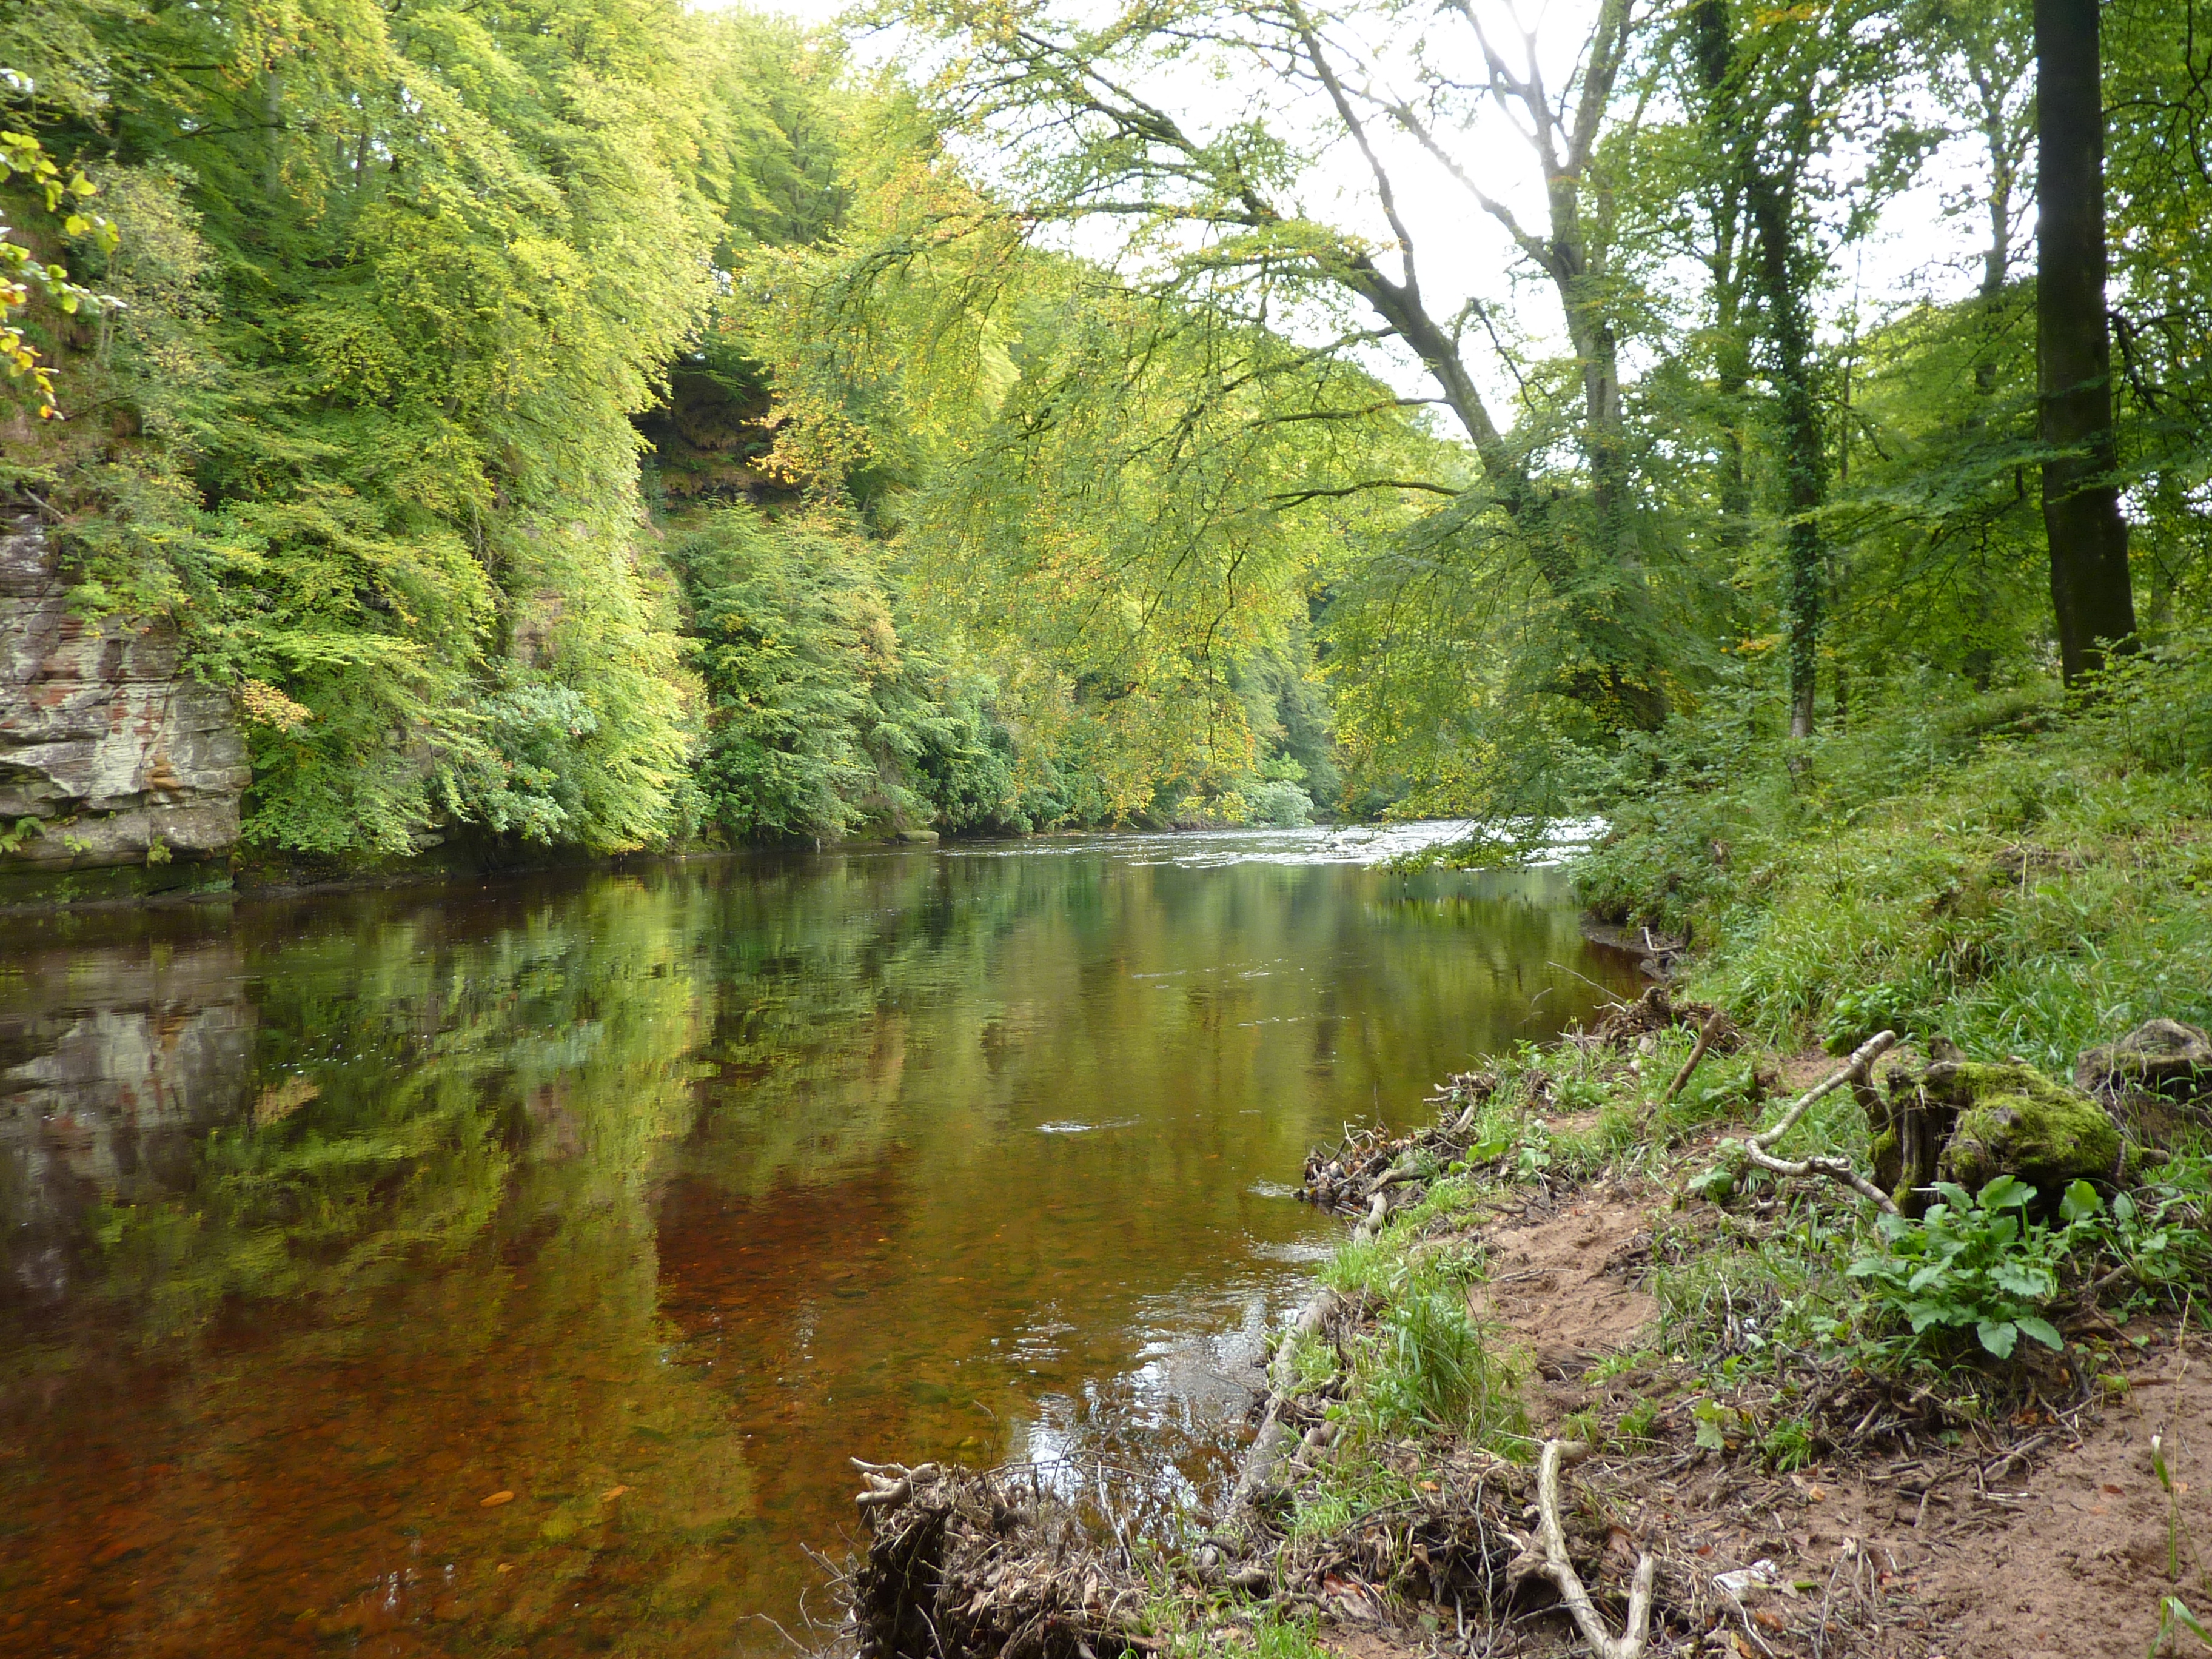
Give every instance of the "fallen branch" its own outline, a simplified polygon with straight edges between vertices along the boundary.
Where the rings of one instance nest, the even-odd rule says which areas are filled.
[[[1856,1049],[1843,1069],[1802,1094],[1771,1128],[1741,1139],[1724,1140],[1718,1150],[1723,1158],[1734,1154],[1771,1173],[1795,1178],[1821,1176],[1847,1187],[1889,1214],[1899,1213],[1895,1200],[1856,1171],[1846,1158],[1814,1156],[1794,1162],[1774,1158],[1770,1150],[1796,1127],[1814,1103],[1847,1083],[1855,1088],[1865,1083],[1874,1063],[1899,1041],[1894,1032],[1884,1030]]]
[[[1389,1194],[1386,1188],[1378,1188],[1372,1194],[1366,1216],[1354,1229],[1353,1236],[1355,1242],[1365,1242],[1373,1238],[1380,1230],[1387,1216],[1389,1206]]]
[[[1662,1098],[1662,1103],[1671,1103],[1686,1086],[1724,1023],[1725,1016],[1717,1007],[1701,1025],[1689,1055],[1669,1085]]]
[[[927,1478],[936,1471],[933,1464],[926,1463],[911,1469],[896,1463],[877,1464],[853,1456],[848,1461],[863,1474],[872,1490],[855,1495],[854,1504],[862,1510],[896,1508],[911,1499],[916,1477]]]
[[[1559,1518],[1559,1472],[1562,1463],[1588,1455],[1588,1443],[1551,1438],[1545,1443],[1540,1460],[1537,1486],[1538,1528],[1534,1544],[1542,1552],[1540,1556],[1524,1542],[1523,1552],[1527,1568],[1553,1583],[1579,1632],[1598,1659],[1640,1659],[1646,1649],[1655,1569],[1654,1557],[1639,1550],[1622,1637],[1612,1637],[1572,1565]]]
[[[1323,1287],[1308,1302],[1293,1327],[1285,1336],[1270,1366],[1268,1398],[1261,1426],[1243,1461],[1236,1484],[1223,1513],[1233,1515],[1255,1493],[1267,1484],[1293,1433],[1280,1414],[1296,1380],[1295,1347],[1304,1340],[1319,1333],[1340,1304],[1335,1291]],[[1377,1194],[1375,1203],[1387,1206],[1387,1196]]]

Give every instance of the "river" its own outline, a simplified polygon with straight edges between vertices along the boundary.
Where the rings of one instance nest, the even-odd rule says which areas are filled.
[[[1419,830],[1120,837],[659,864],[633,871],[112,915],[0,921],[0,1655],[766,1655],[807,1616],[834,1617],[808,1549],[838,1556],[856,1532],[848,1458],[1041,1462],[1051,1480],[1121,1483],[1127,1501],[1206,1501],[1240,1441],[1262,1344],[1339,1226],[1289,1196],[1307,1146],[1350,1120],[1412,1122],[1437,1078],[1586,1015],[1622,967],[1584,945],[1557,874],[1388,873],[1371,861]]]

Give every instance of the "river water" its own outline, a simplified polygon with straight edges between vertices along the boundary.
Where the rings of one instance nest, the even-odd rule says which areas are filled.
[[[1218,1490],[1241,1437],[1263,1340],[1339,1227],[1289,1197],[1308,1146],[1351,1120],[1411,1122],[1436,1079],[1586,1014],[1622,967],[1584,946],[1557,875],[1389,874],[1370,860],[1419,830],[1129,837],[657,866],[641,871],[0,925],[0,1654],[767,1654],[825,1603],[807,1548],[840,1555],[854,1531],[848,1458],[1042,1462],[1047,1478],[1200,1504]]]

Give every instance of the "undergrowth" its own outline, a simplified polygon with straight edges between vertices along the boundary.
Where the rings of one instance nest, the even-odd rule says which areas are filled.
[[[2212,1011],[2212,657],[2197,639],[2115,669],[2095,699],[2069,710],[2044,689],[1974,694],[1958,683],[1914,683],[1811,740],[1793,741],[1768,729],[1758,700],[1717,698],[1701,715],[1628,744],[1605,787],[1610,832],[1573,866],[1581,896],[1607,918],[1688,933],[1696,952],[1689,986],[1778,1045],[1824,1041],[1838,1051],[1885,1026],[1924,1039],[1941,1033],[1974,1054],[2015,1054],[2063,1076],[2081,1049],[2160,1014],[2203,1025]]]
[[[1751,1044],[1735,1056],[1710,1055],[1676,1097],[1666,1095],[1692,1041],[1681,1028],[1650,1037],[1632,1054],[1576,1040],[1507,1055],[1468,1130],[1465,1158],[1416,1161],[1426,1188],[1371,1239],[1347,1241],[1324,1267],[1323,1281],[1363,1310],[1358,1335],[1308,1339],[1296,1357],[1300,1389],[1322,1397],[1340,1437],[1300,1495],[1289,1529],[1296,1537],[1329,1534],[1413,1495],[1407,1449],[1455,1441],[1525,1460],[1546,1432],[1635,1451],[1653,1446],[1661,1411],[1653,1398],[1539,1430],[1524,1406],[1528,1358],[1469,1312],[1469,1290],[1492,1273],[1477,1242],[1481,1224],[1529,1198],[1637,1177],[1679,1195],[1656,1212],[1650,1285],[1659,1310],[1649,1351],[1594,1365],[1590,1381],[1658,1365],[1692,1380],[1696,1443],[1784,1473],[1811,1466],[1829,1447],[1801,1403],[1814,1376],[1894,1376],[1939,1393],[1956,1416],[1982,1416],[2016,1389],[2006,1369],[2021,1350],[2064,1350],[2059,1309],[2100,1293],[2112,1314],[2182,1311],[2212,1267],[2212,1158],[2192,1135],[2168,1153],[2140,1158],[2128,1188],[2100,1191],[2087,1181],[2048,1195],[2008,1176],[1970,1193],[1948,1182],[1917,1220],[1882,1214],[1837,1188],[1740,1170],[1713,1182],[1711,1129],[1717,1119],[1753,1127],[1778,1121],[1790,1098],[1775,1086],[1776,1056]],[[1869,1126],[1849,1090],[1835,1090],[1816,1103],[1776,1149],[1784,1157],[1840,1152],[1866,1168]],[[2080,1374],[2109,1373],[2106,1352],[2083,1351]]]
[[[1889,1063],[1917,1070],[1950,1041],[1975,1060],[2014,1055],[2065,1079],[2079,1052],[2158,1015],[2205,1024],[2212,1006],[2212,659],[2174,652],[2124,665],[2092,703],[2069,708],[2037,687],[1971,696],[1929,681],[1808,743],[1764,732],[1752,697],[1631,743],[1618,767],[1607,836],[1576,868],[1583,894],[1606,917],[1688,935],[1693,955],[1671,1015],[1691,997],[1727,1011],[1745,1039],[1683,1074],[1692,1026],[1524,1046],[1449,1084],[1443,1133],[1355,1141],[1318,1170],[1316,1190],[1357,1213],[1377,1189],[1402,1200],[1375,1237],[1346,1242],[1322,1273],[1351,1311],[1291,1354],[1301,1438],[1281,1529],[1287,1544],[1374,1535],[1379,1519],[1419,1508],[1464,1449],[1526,1463],[1546,1437],[1586,1440],[1614,1457],[1713,1457],[1770,1480],[1865,1455],[1869,1444],[1994,1444],[2051,1402],[2124,1391],[2136,1316],[2198,1320],[2212,1261],[2212,1130],[2181,1109],[2109,1173],[2043,1192],[2020,1176],[1923,1191],[1918,1216],[1891,1215],[1839,1183],[1776,1176],[1727,1139],[1778,1123],[1812,1076],[1806,1049],[1844,1050],[1885,1028],[1905,1038]],[[1546,1422],[1534,1355],[1475,1313],[1484,1282],[1515,1270],[1486,1256],[1485,1229],[1512,1216],[1554,1216],[1604,1190],[1650,1216],[1633,1247],[1657,1314],[1628,1352],[1563,1373],[1547,1349],[1545,1384],[1583,1386]],[[1875,1168],[1867,1106],[1840,1087],[1820,1097],[1771,1151],[1777,1158],[1842,1158],[1863,1176]],[[2160,1639],[2195,1633],[2212,1585],[2177,1532]],[[1271,1659],[1307,1659],[1310,1630],[1261,1621],[1230,1643]]]

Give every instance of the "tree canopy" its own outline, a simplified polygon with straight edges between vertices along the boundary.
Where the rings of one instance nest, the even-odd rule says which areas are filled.
[[[2013,0],[1663,8],[1600,0],[1534,34],[1503,4],[884,0],[853,37],[648,0],[177,6],[160,0],[20,0],[0,21],[12,417],[0,484],[48,520],[84,614],[175,617],[197,675],[230,690],[252,740],[246,842],[260,856],[349,861],[415,854],[455,834],[613,850],[687,842],[1122,823],[1297,821],[1309,811],[1553,813],[1587,798],[1620,745],[1758,684],[1796,736],[1848,719],[1854,687],[1929,672],[1986,687],[2078,668],[2037,480],[2103,491],[2127,529],[2119,596],[2153,638],[2197,627],[2204,598],[2205,107],[2212,48],[2140,0],[2104,8],[2099,126],[2112,319],[2107,425],[2038,421],[2036,13]],[[1933,207],[1959,269],[1899,252],[1898,224]]]

